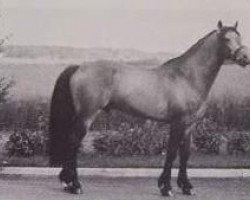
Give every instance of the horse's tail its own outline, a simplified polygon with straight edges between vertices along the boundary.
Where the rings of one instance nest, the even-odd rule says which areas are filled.
[[[73,125],[76,118],[76,115],[73,103],[70,87],[70,80],[71,76],[75,73],[79,66],[70,66],[63,71],[60,75],[56,82],[53,93],[50,108],[49,134],[49,148],[48,150],[50,158],[50,166],[60,166],[67,161],[69,155],[67,152],[71,150],[70,143],[70,133]]]

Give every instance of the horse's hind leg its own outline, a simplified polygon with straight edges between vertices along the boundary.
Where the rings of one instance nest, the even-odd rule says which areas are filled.
[[[177,180],[177,184],[182,190],[183,194],[190,195],[194,195],[193,187],[188,178],[187,171],[187,163],[189,158],[190,152],[191,137],[191,133],[190,132],[185,134],[181,143],[180,144],[179,154],[180,158],[180,164],[178,176]]]
[[[181,121],[182,120],[177,119],[173,121],[170,126],[170,137],[168,142],[167,151],[167,155],[164,167],[164,169],[158,181],[158,186],[160,189],[162,195],[165,196],[173,196],[171,184],[171,172],[172,164],[176,157],[180,141],[182,138],[184,131],[184,126]]]
[[[71,155],[68,156],[69,160],[63,164],[63,168],[59,176],[59,178],[62,183],[64,187],[64,190],[74,194],[80,194],[84,191],[82,191],[82,187],[78,177],[77,170],[77,154],[82,140],[84,136],[85,136],[97,115],[100,111],[99,110],[88,116],[78,116],[75,123],[72,127],[72,134],[70,134],[70,136],[69,140],[71,141],[70,149]]]
[[[82,138],[86,135],[87,131],[85,127],[81,125],[79,119],[75,119],[75,121],[72,125],[72,129],[70,134],[69,135],[68,139],[70,144],[69,145],[68,149],[65,149],[65,154],[67,154],[67,160],[65,160],[63,164],[63,168],[60,174],[59,173],[59,178],[62,183],[64,187],[64,190],[74,194],[81,194],[82,192],[82,188],[80,182],[78,178],[77,169],[77,155],[79,147],[81,143]]]

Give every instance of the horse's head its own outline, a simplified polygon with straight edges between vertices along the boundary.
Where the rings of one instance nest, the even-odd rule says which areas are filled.
[[[218,25],[219,38],[221,46],[221,50],[223,58],[231,60],[238,64],[242,66],[245,66],[250,64],[250,56],[247,47],[242,44],[241,36],[237,29],[238,23],[237,21],[234,26],[223,26],[222,22],[220,21],[219,20],[217,27]]]

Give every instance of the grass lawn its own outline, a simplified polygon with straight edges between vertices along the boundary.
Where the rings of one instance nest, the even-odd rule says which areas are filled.
[[[98,167],[113,168],[117,167],[122,168],[138,168],[142,167],[151,168],[160,168],[164,165],[165,155],[153,156],[125,156],[121,157],[117,156],[97,155],[79,155],[78,164],[79,167],[88,167],[93,168]],[[189,163],[190,168],[250,168],[250,154],[240,155],[210,155],[198,153],[193,152],[191,156]],[[0,162],[7,161],[7,164],[4,164],[4,166],[42,167],[48,167],[48,157],[42,156],[35,156],[27,158],[18,157],[14,157],[8,158],[7,156],[1,155],[0,158]],[[174,166],[178,168],[178,158],[175,162]]]

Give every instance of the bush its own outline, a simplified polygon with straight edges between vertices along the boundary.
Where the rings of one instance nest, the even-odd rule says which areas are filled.
[[[0,121],[1,129],[14,130],[24,130],[28,129],[32,131],[39,130],[41,121],[45,125],[43,126],[48,126],[49,112],[49,103],[47,99],[31,99],[29,100],[11,101],[5,104],[0,113]]]
[[[0,80],[0,104],[6,103],[9,99],[9,94],[10,90],[14,85],[14,81],[12,80],[8,80],[7,78],[3,77],[1,77]]]
[[[198,121],[196,127],[195,131],[193,134],[193,141],[197,149],[197,151],[199,151],[210,154],[216,153],[214,154],[219,154],[220,146],[222,142],[222,138],[221,129],[211,118],[205,118],[205,119]]]
[[[11,156],[30,156],[36,154],[42,154],[45,150],[46,138],[43,131],[35,131],[33,132],[29,130],[20,130],[18,131],[14,131],[9,137],[9,139],[6,143],[5,147],[8,155]]]
[[[40,107],[39,106],[35,109],[34,107],[27,107],[29,108],[33,108],[31,113],[27,112],[24,113],[29,113],[29,115],[22,115],[25,116],[29,116],[31,117],[26,117],[22,118],[20,117],[16,118],[18,119],[14,125],[14,130],[9,137],[9,139],[6,143],[5,147],[9,156],[29,156],[37,154],[42,154],[46,152],[48,135],[48,116],[43,113],[44,111],[46,114],[46,110],[42,111]],[[23,116],[19,114],[18,116]],[[34,124],[29,124],[32,122]],[[31,120],[30,122],[27,120]]]
[[[161,130],[164,128],[160,128],[157,123],[148,120],[140,126],[138,124],[134,126],[128,123],[121,123],[117,131],[108,131],[101,137],[95,140],[93,145],[99,153],[102,153],[112,155],[154,155],[161,154],[166,148],[167,141],[168,137],[168,130],[165,126],[165,131]]]
[[[150,121],[128,115],[121,112],[113,110],[109,112],[103,112],[98,117],[92,128],[96,131],[101,132],[102,137],[94,140],[94,146],[99,153],[115,155],[154,155],[162,153],[166,148],[168,136],[168,126],[163,123],[158,123]],[[228,103],[224,105],[224,110],[214,102],[210,103],[204,120],[197,122],[197,126],[193,133],[194,139],[194,143],[198,151],[218,154],[222,145],[224,135],[225,137],[227,146],[223,147],[228,153],[233,154],[239,152],[248,152],[249,144],[249,136],[248,132],[236,131],[231,131],[232,129],[243,130],[247,130],[246,126],[250,126],[248,120],[250,115],[249,113],[250,101],[246,101],[239,111],[238,106],[232,106]],[[5,129],[8,131],[16,130],[17,135],[26,132],[36,133],[42,131],[46,141],[48,131],[49,109],[49,99],[42,99],[32,98],[34,99],[15,101],[8,101],[1,107],[0,118],[0,129]],[[31,150],[31,153],[20,153],[20,147],[17,148],[18,144],[12,143],[8,143],[9,154],[19,154],[24,155],[36,153],[38,150],[32,150],[32,142],[30,142],[30,148],[23,147],[22,149]],[[5,86],[7,92],[10,86]],[[43,149],[47,148],[44,142]],[[223,130],[229,130],[227,133]],[[1,95],[1,87],[0,88],[0,97]],[[11,153],[12,151],[17,153]]]
[[[244,153],[249,152],[250,148],[250,133],[246,131],[232,131],[228,133],[228,137],[227,150],[229,154],[233,154]]]

